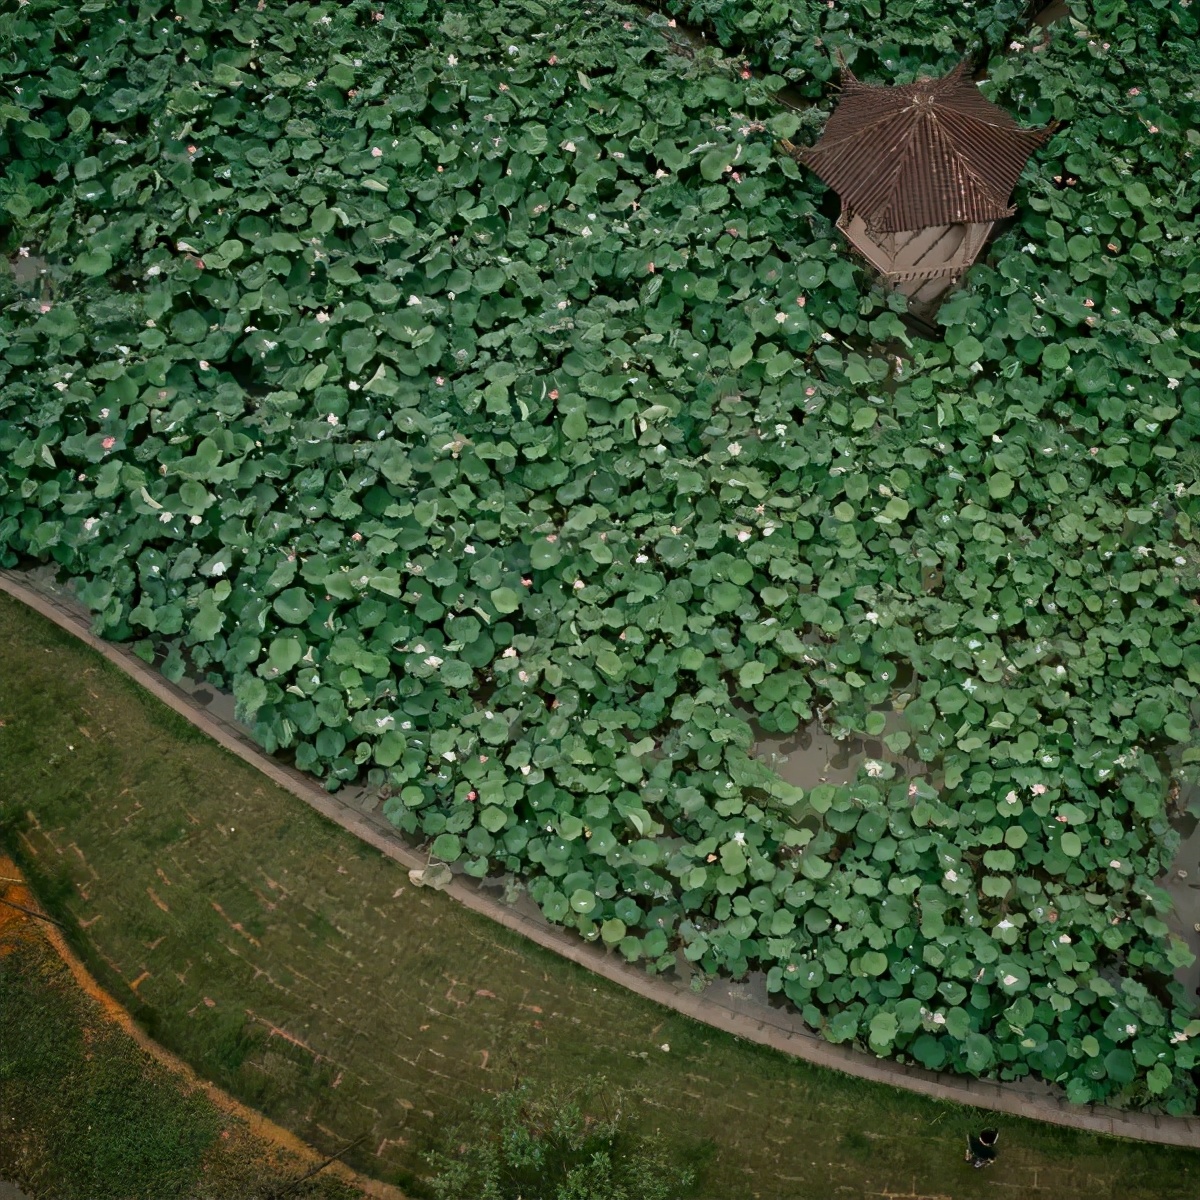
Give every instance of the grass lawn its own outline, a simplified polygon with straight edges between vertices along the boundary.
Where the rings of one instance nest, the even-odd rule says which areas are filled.
[[[0,821],[7,843],[94,973],[156,1037],[206,1076],[324,1150],[367,1135],[349,1162],[420,1194],[421,1152],[439,1126],[463,1116],[472,1099],[520,1079],[567,1081],[594,1071],[645,1093],[645,1119],[706,1168],[699,1195],[720,1200],[903,1196],[1191,1199],[1200,1191],[1200,1158],[1197,1154],[1098,1138],[1000,1116],[1001,1163],[990,1173],[970,1172],[961,1162],[962,1137],[981,1115],[826,1072],[728,1037],[642,1001],[459,907],[445,896],[412,889],[404,872],[208,741],[84,647],[5,596],[0,601]],[[4,1046],[34,997],[53,994],[37,966],[9,956],[1,970]],[[172,1154],[198,1161],[206,1117],[166,1106],[161,1126],[189,1129],[197,1148],[174,1139]],[[84,1055],[82,1035],[66,1034],[45,1048],[57,1072],[99,1069]],[[109,1137],[132,1135],[125,1108],[108,1106],[88,1118]],[[34,1129],[53,1131],[60,1100],[43,1085]],[[17,1033],[23,1056],[37,1039]]]
[[[99,1001],[83,992],[33,919],[7,903],[0,907],[0,1179],[17,1181],[35,1197],[161,1200],[164,1196],[269,1198],[290,1187],[292,1196],[347,1198],[360,1193],[327,1174],[300,1183],[309,1166],[259,1138],[239,1118],[219,1109],[206,1094],[162,1066],[104,1012]],[[31,898],[5,878],[0,893],[28,908]],[[0,856],[0,875],[12,863]]]

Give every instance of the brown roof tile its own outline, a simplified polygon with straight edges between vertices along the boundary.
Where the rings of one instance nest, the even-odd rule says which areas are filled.
[[[989,222],[1011,214],[1008,199],[1030,154],[1051,136],[1053,125],[1041,130],[1022,128],[1006,112],[980,95],[963,62],[946,76],[894,87],[866,85],[842,66],[842,96],[817,144],[796,155],[839,194],[845,208],[863,217],[872,233],[891,232],[957,222]]]

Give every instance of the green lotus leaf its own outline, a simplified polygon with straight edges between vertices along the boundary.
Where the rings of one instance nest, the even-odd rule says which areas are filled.
[[[548,569],[558,564],[562,558],[562,552],[560,546],[556,543],[544,538],[533,544],[530,550],[531,565],[536,569]]]
[[[314,612],[314,606],[305,590],[299,587],[285,590],[275,597],[272,607],[280,619],[290,624],[301,624]]]
[[[877,951],[867,951],[861,956],[860,965],[864,974],[875,976],[882,975],[888,968],[887,956]]]
[[[95,249],[86,251],[77,256],[74,262],[74,269],[86,276],[102,276],[112,269],[113,263],[111,255],[105,250]]]
[[[407,747],[406,739],[397,730],[389,729],[376,742],[374,750],[374,760],[377,765],[384,767],[394,766],[400,759]]]
[[[522,598],[514,589],[506,587],[497,587],[490,592],[490,598],[497,611],[503,614],[515,612],[520,606]]]
[[[627,933],[627,928],[624,922],[617,918],[610,918],[601,924],[601,937],[604,943],[609,946],[616,945],[624,939]]]
[[[460,857],[462,850],[462,841],[456,834],[444,833],[434,839],[430,851],[432,859],[438,859],[444,862],[454,862]]]

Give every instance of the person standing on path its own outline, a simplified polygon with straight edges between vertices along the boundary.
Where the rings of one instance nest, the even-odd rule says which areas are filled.
[[[977,1170],[992,1165],[996,1158],[997,1152],[998,1131],[994,1129],[985,1129],[977,1135],[969,1134],[967,1138],[967,1149],[965,1155],[965,1161],[969,1163]]]

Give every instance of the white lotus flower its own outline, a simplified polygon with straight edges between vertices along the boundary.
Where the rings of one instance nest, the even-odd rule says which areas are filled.
[[[958,878],[957,873],[952,869],[948,869],[945,873],[944,877],[949,883],[957,882]]]
[[[444,661],[442,658],[436,655],[430,655],[424,659],[425,665],[435,668],[439,667]]]
[[[326,419],[327,423],[332,426],[336,426],[340,423],[338,418],[335,414],[329,413]]]
[[[745,835],[743,831],[739,830],[733,833],[732,837],[734,842],[739,845],[745,845]]]
[[[513,658],[517,657],[517,650],[513,647],[509,645],[502,653],[502,658]]]
[[[227,569],[227,565],[221,561],[217,561],[211,566],[209,571],[210,575],[219,576],[224,575]]]
[[[1013,975],[1009,974],[1004,977],[1002,981],[1005,986],[1012,986],[1018,983],[1018,978]]]
[[[997,928],[1006,931],[1015,928],[1015,924],[1006,918],[997,924]]]
[[[1133,1036],[1137,1033],[1138,1025],[1130,1023],[1125,1026],[1125,1033],[1130,1036]]]
[[[164,511],[159,514],[159,521],[165,524],[173,520],[174,516],[171,512]]]
[[[586,585],[583,580],[577,579],[572,585],[575,590],[582,590]]]
[[[873,624],[878,624],[879,618],[879,614],[874,611],[870,611],[865,614],[864,620]]]
[[[730,457],[736,457],[740,455],[742,448],[739,442],[731,442],[726,449]]]

